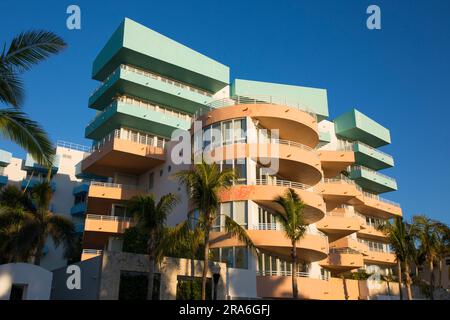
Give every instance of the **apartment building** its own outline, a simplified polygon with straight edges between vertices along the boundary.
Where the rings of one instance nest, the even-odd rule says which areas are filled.
[[[76,164],[80,163],[84,156],[89,154],[90,148],[69,142],[61,141],[57,141],[56,156],[51,170],[52,174],[51,182],[53,193],[50,209],[53,213],[63,215],[70,218],[74,221],[76,230],[81,236],[83,232],[84,228],[83,204],[87,190],[88,184],[83,184],[81,179],[76,178]],[[14,157],[11,153],[0,149],[0,187],[10,184],[22,189],[30,190],[37,183],[47,178],[48,172],[48,168],[39,165],[28,153],[24,159]],[[41,261],[41,266],[47,269],[52,270],[66,265],[67,261],[63,257],[63,250],[62,246],[56,248],[50,238],[44,249],[44,255]]]
[[[93,63],[92,78],[101,82],[89,99],[89,107],[96,110],[96,114],[86,127],[85,137],[93,140],[92,150],[78,166],[77,177],[92,181],[83,187],[86,197],[82,213],[86,213],[83,237],[83,261],[101,255],[103,251],[122,251],[122,232],[134,223],[124,203],[135,195],[151,192],[158,197],[169,192],[177,193],[181,200],[168,221],[172,225],[186,219],[189,208],[186,192],[172,177],[175,172],[188,168],[190,164],[180,164],[174,155],[183,156],[177,147],[178,141],[171,141],[172,134],[180,129],[195,135],[194,121],[201,121],[200,137],[211,137],[213,129],[221,133],[218,139],[201,140],[201,145],[221,156],[220,168],[235,168],[240,178],[235,185],[221,194],[221,214],[230,216],[244,227],[262,254],[255,257],[242,243],[224,233],[222,221],[217,221],[211,237],[211,252],[215,260],[228,263],[228,298],[281,298],[291,296],[289,253],[291,245],[274,217],[274,211],[279,209],[272,200],[292,187],[305,202],[305,218],[308,225],[305,237],[298,242],[298,256],[301,261],[297,273],[301,298],[320,299],[344,299],[340,274],[365,269],[372,272],[389,273],[396,262],[386,238],[376,227],[391,218],[403,215],[399,205],[379,195],[398,189],[395,179],[378,171],[394,166],[393,157],[378,149],[391,142],[389,130],[359,111],[354,109],[334,119],[329,119],[327,90],[239,79],[230,80],[230,68],[129,19],[125,19],[107,42]],[[358,282],[348,281],[349,298],[358,298]],[[251,150],[273,150],[277,153],[252,154]],[[277,170],[266,170],[271,163],[277,163]]]

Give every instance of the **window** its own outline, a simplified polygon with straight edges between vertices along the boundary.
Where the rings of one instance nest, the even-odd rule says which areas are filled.
[[[162,177],[163,173],[163,170],[161,168],[159,175],[160,173],[160,177]]]
[[[215,261],[219,261],[227,264],[228,267],[235,268],[244,269],[248,269],[248,252],[247,248],[243,247],[226,247],[220,248],[210,249],[211,260]]]
[[[172,172],[171,171],[172,168],[170,164],[168,167],[168,172]]]
[[[26,298],[26,293],[27,285],[25,284],[12,284],[9,300],[25,300]]]
[[[152,189],[154,185],[154,172],[151,172],[149,175],[148,185],[148,189]]]
[[[244,228],[247,228],[247,223],[248,219],[247,214],[247,201],[236,201],[234,202],[227,202],[221,203],[220,214],[214,222],[213,230],[218,231],[224,227],[225,223],[225,215],[230,217]]]

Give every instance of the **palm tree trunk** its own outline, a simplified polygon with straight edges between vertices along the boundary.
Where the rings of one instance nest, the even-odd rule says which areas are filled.
[[[293,241],[292,244],[292,285],[293,297],[294,299],[298,299],[298,295],[297,276],[297,262],[296,245],[296,241]]]
[[[401,266],[401,262],[398,258],[397,260],[397,268],[398,278],[399,290],[399,294],[400,300],[403,300],[402,283],[402,275]]]
[[[149,266],[148,279],[147,300],[153,300],[153,291],[154,284],[155,264],[155,257],[152,255],[154,254],[149,254]]]
[[[405,265],[405,280],[407,291],[407,296],[408,300],[412,300],[411,282],[410,272],[410,268],[409,263],[406,262]]]
[[[434,264],[432,259],[430,259],[430,263],[429,261],[430,267],[430,300],[434,300],[434,268]]]
[[[443,263],[443,259],[440,259],[439,262],[439,278],[438,287],[442,287],[442,275]]]
[[[38,245],[37,245],[34,257],[34,265],[35,265],[39,266],[41,262],[41,258],[43,254],[43,250],[45,245],[45,241],[43,239],[39,239],[38,241]]]
[[[207,226],[205,234],[205,241],[204,246],[205,244],[204,251],[204,263],[202,275],[202,289],[201,296],[202,300],[206,300],[206,288],[207,276],[209,261],[209,236],[210,228],[211,227]]]
[[[419,270],[419,267],[416,263],[415,267],[416,271],[415,274],[416,272],[416,277],[419,281],[420,277]]]
[[[195,299],[194,292],[195,271],[195,256],[194,249],[192,252],[190,266],[190,299],[193,300]]]

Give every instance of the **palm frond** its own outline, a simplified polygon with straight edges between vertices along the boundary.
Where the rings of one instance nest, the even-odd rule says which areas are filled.
[[[26,114],[18,110],[12,109],[0,110],[0,133],[3,137],[16,143],[25,149],[38,163],[49,166],[52,165],[54,150],[53,146],[46,133],[38,123],[28,118]]]
[[[10,105],[17,108],[23,104],[25,92],[24,91],[24,85],[22,81],[15,72],[6,67],[0,66],[0,102]]]
[[[238,238],[238,240],[242,242],[250,249],[256,253],[259,254],[259,253],[256,247],[244,228],[231,218],[228,216],[224,215],[225,219],[225,228],[226,232],[233,236]]]
[[[0,57],[0,63],[5,66],[13,67],[20,71],[28,70],[33,66],[49,57],[50,55],[59,53],[61,51],[67,46],[62,38],[52,32],[41,30],[37,30],[35,31],[28,31],[21,33],[12,40],[7,51],[2,53]]]
[[[73,222],[69,219],[63,216],[54,214],[50,214],[47,219],[47,225],[48,233],[51,237],[56,247],[63,244],[64,248],[64,257],[71,257],[76,248],[77,242],[76,243],[77,237]]]

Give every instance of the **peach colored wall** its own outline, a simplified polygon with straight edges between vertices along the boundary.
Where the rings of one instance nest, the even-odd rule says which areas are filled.
[[[285,187],[269,185],[244,185],[240,186],[234,186],[226,190],[220,191],[220,198],[221,202],[250,200],[272,202],[277,196],[282,195],[286,192],[287,188]],[[326,207],[322,197],[319,195],[310,191],[294,188],[305,204],[307,208],[305,213],[307,222],[312,223],[317,221],[324,217],[326,211]],[[312,217],[308,217],[311,213]]]
[[[128,200],[134,196],[143,194],[144,192],[143,190],[139,190],[131,188],[123,187],[120,188],[116,187],[111,187],[95,185],[91,185],[89,189],[88,197],[97,198],[111,199],[116,200]]]
[[[360,230],[360,222],[358,218],[347,217],[331,216],[325,216],[323,219],[316,223],[317,228],[323,231],[330,230],[334,230],[353,231],[352,233]]]
[[[85,223],[85,231],[97,232],[118,233],[123,233],[125,229],[130,227],[131,223],[128,221],[120,221],[106,220],[92,219],[86,218]]]
[[[401,207],[398,207],[388,203],[372,198],[364,196],[358,196],[357,198],[362,201],[363,205],[357,205],[357,209],[362,212],[366,212],[369,214],[374,213],[374,211],[378,211],[382,214],[389,216],[387,217],[396,216],[402,216],[402,211]]]
[[[342,279],[336,278],[331,278],[328,280],[315,279],[298,277],[297,279],[300,299],[327,300],[344,300],[345,296],[344,283]],[[292,298],[292,286],[291,277],[279,276],[257,276],[257,293],[259,297],[270,298]],[[359,296],[359,286],[357,280],[346,280],[346,289],[349,300],[358,300]]]
[[[330,266],[334,266],[338,267],[339,266],[353,268],[359,268],[364,266],[363,255],[361,254],[338,253],[330,253],[327,259],[320,263],[321,265]]]

